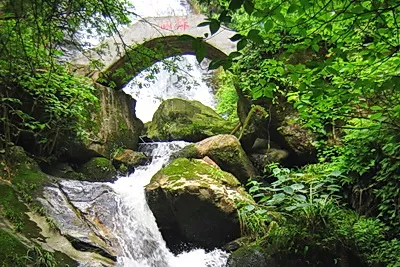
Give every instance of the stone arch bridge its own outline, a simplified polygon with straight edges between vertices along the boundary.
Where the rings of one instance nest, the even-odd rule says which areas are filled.
[[[116,88],[121,89],[130,79],[141,71],[149,67],[156,62],[169,57],[179,55],[195,54],[191,41],[179,39],[180,35],[189,35],[195,38],[209,36],[205,38],[206,48],[206,58],[215,59],[221,58],[236,50],[236,44],[228,39],[236,33],[228,29],[221,28],[218,32],[211,36],[208,27],[197,27],[198,24],[204,21],[206,17],[202,15],[191,15],[187,16],[180,16],[147,18],[129,26],[120,32],[120,35],[108,39],[90,52],[85,57],[81,56],[72,60],[73,65],[87,70],[91,59],[101,63],[101,71],[94,72],[91,76],[94,80],[100,83],[107,84],[113,83]],[[99,77],[105,78],[103,81]]]

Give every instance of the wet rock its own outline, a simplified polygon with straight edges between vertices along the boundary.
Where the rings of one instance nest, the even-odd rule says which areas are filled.
[[[108,157],[116,146],[125,147],[129,149],[136,149],[141,132],[143,128],[143,123],[135,116],[135,109],[136,101],[129,95],[120,90],[116,90],[99,84],[95,84],[97,96],[99,100],[99,107],[92,112],[91,123],[84,125],[85,131],[89,133],[89,138],[84,142],[69,142],[65,145],[62,160],[75,163],[83,163],[94,157]]]
[[[243,124],[239,139],[244,149],[248,151],[252,148],[254,143],[259,136],[260,135],[260,131],[264,131],[268,121],[269,114],[260,106],[256,105],[251,109],[246,118]]]
[[[82,165],[78,168],[78,171],[84,175],[84,179],[82,180],[97,182],[111,182],[116,180],[117,172],[115,168],[112,164],[111,161],[105,158],[99,157],[95,157],[90,160],[86,163]]]
[[[84,180],[85,176],[81,173],[76,172],[72,167],[72,166],[67,163],[63,162],[64,163],[56,163],[51,165],[43,164],[41,166],[43,171],[48,174],[57,177],[67,179],[80,180]]]
[[[224,119],[212,109],[204,105],[198,101],[191,101],[180,99],[168,99],[163,102],[154,114],[152,122],[148,125],[148,129],[147,133],[148,137],[154,140],[166,141],[179,140],[192,142],[196,142],[211,136],[229,133],[236,127]]]
[[[280,96],[277,103],[272,103],[271,99],[263,98],[253,100],[238,88],[236,88],[239,97],[238,108],[238,116],[243,126],[240,138],[242,145],[246,152],[250,151],[256,139],[261,138],[268,140],[278,145],[280,149],[286,150],[290,153],[286,162],[288,166],[300,166],[309,163],[314,163],[316,160],[316,149],[315,144],[316,136],[310,130],[306,129],[299,119],[299,115],[296,109],[293,108],[291,104],[286,101],[285,97]]]
[[[187,146],[178,152],[173,154],[171,158],[196,158],[200,159],[207,156],[218,165],[221,169],[234,175],[242,184],[246,184],[249,178],[257,176],[257,172],[251,162],[242,148],[240,143],[236,137],[232,135],[218,135],[206,139],[197,143]]]
[[[249,157],[252,162],[257,169],[261,172],[263,172],[266,166],[269,164],[273,163],[284,164],[285,160],[288,158],[289,154],[287,151],[279,149],[271,148],[269,149],[261,150],[256,153],[251,153]]]
[[[117,209],[118,205],[115,199],[115,194],[111,188],[105,184],[101,184],[77,181],[61,181],[51,186],[45,187],[43,195],[39,200],[46,210],[47,215],[51,217],[61,234],[67,238],[75,249],[82,251],[94,252],[115,261],[120,250],[119,245],[112,233],[113,225],[113,212]]]
[[[299,165],[303,165],[309,163],[316,163],[316,149],[315,144],[316,136],[311,131],[304,128],[302,124],[298,121],[298,117],[296,112],[293,111],[288,113],[281,119],[280,126],[277,131],[284,137],[286,142],[288,146],[294,153],[297,157],[296,159]]]
[[[125,149],[115,153],[112,160],[113,164],[118,170],[119,173],[124,174],[128,174],[134,172],[134,169],[139,166],[147,164],[151,159],[143,153],[141,152],[137,152],[129,149]]]
[[[252,247],[242,247],[233,252],[228,259],[227,266],[230,267],[273,267],[280,266],[273,262],[269,262],[268,259],[265,254],[260,248]]]
[[[234,176],[215,167],[202,160],[180,158],[175,160],[156,174],[145,188],[148,204],[154,215],[161,232],[168,245],[172,249],[181,242],[207,248],[219,247],[240,236],[240,228],[235,201],[251,201],[251,197],[240,187],[240,183]]]

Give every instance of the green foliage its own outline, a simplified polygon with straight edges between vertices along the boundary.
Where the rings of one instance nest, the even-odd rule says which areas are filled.
[[[225,116],[231,121],[238,123],[238,119],[236,114],[238,98],[234,85],[233,80],[233,76],[231,73],[223,71],[224,70],[219,70],[216,75],[216,85],[218,89],[216,96],[218,102],[217,106],[216,111],[223,116]]]
[[[366,119],[354,119],[349,123],[353,128],[344,130],[343,145],[337,148],[337,156],[332,158],[340,169],[345,173],[349,174],[345,179],[341,179],[342,184],[346,184],[355,185],[353,190],[357,190],[358,200],[354,205],[362,210],[371,209],[368,205],[373,205],[377,207],[371,212],[394,229],[398,229],[400,225],[400,190],[399,185],[400,175],[399,171],[400,167],[400,147],[399,143],[400,137],[396,131],[389,126],[382,124],[376,124]]]
[[[66,67],[60,66],[58,60],[62,53],[57,49],[64,44],[74,44],[79,50],[84,44],[80,43],[79,32],[83,27],[90,25],[87,31],[96,31],[96,35],[109,35],[116,32],[118,24],[129,22],[127,15],[128,1],[83,1],[78,0],[70,1],[59,0],[50,2],[42,1],[22,1],[6,0],[1,3],[0,22],[0,116],[0,129],[1,146],[13,143],[21,144],[31,152],[44,155],[49,155],[62,146],[62,142],[71,139],[81,139],[87,137],[82,126],[90,117],[90,111],[97,101],[93,93],[94,89],[86,80],[73,76]]]
[[[337,180],[341,177],[340,173],[325,165],[317,165],[295,172],[274,165],[270,165],[271,174],[270,185],[266,186],[257,181],[250,181],[248,185],[250,186],[249,191],[256,200],[256,204],[242,205],[240,211],[241,218],[248,221],[250,235],[258,237],[259,242],[262,246],[273,247],[282,253],[293,254],[312,262],[317,251],[324,251],[336,256],[341,260],[343,250],[357,252],[360,259],[372,265],[377,264],[385,264],[385,266],[398,266],[398,259],[394,256],[384,258],[386,249],[395,255],[399,255],[399,248],[397,239],[387,240],[387,229],[384,224],[377,219],[370,219],[362,217],[340,205],[341,198]]]
[[[370,264],[380,263],[386,266],[398,266],[397,260],[383,252],[383,247],[398,257],[400,190],[399,180],[400,160],[400,108],[399,73],[400,21],[399,17],[400,5],[394,1],[342,1],[320,0],[316,1],[234,0],[200,1],[212,11],[219,9],[221,15],[209,14],[211,18],[239,32],[230,39],[237,42],[237,51],[226,58],[211,63],[212,68],[222,66],[231,72],[236,86],[255,101],[269,101],[276,105],[285,101],[290,103],[298,110],[300,122],[319,136],[319,160],[323,175],[312,174],[319,179],[306,179],[313,171],[309,169],[296,174],[280,168],[271,170],[277,180],[271,180],[269,185],[252,184],[252,188],[263,205],[277,209],[290,217],[286,223],[277,228],[277,236],[285,240],[282,229],[296,229],[291,236],[311,236],[313,241],[331,247],[343,241],[348,247],[360,252]],[[371,219],[356,216],[343,209],[344,204],[349,204],[361,214],[368,215]],[[326,244],[324,240],[330,240],[332,245]]]
[[[28,255],[33,263],[34,266],[41,267],[54,267],[58,266],[53,254],[45,250],[39,246],[34,246],[28,250]]]
[[[0,266],[5,267],[14,266],[19,267],[23,267],[27,266],[28,260],[26,256],[27,249],[14,235],[3,230],[0,230]]]

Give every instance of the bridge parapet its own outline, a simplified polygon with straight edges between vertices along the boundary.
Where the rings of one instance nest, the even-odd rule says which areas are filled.
[[[202,15],[191,15],[187,16],[179,16],[165,17],[147,18],[129,26],[120,32],[120,36],[113,37],[106,40],[96,48],[86,57],[81,56],[72,60],[72,64],[76,66],[89,66],[90,60],[97,60],[104,66],[101,72],[106,74],[115,83],[117,87],[122,87],[126,82],[117,77],[114,73],[123,68],[132,77],[140,71],[150,66],[149,63],[141,62],[137,62],[135,66],[125,67],[128,60],[126,53],[127,48],[131,49],[137,46],[143,45],[149,48],[155,48],[158,44],[158,50],[163,52],[162,58],[155,58],[151,60],[152,63],[174,55],[195,54],[190,42],[179,41],[177,37],[184,34],[196,37],[204,37],[207,33],[210,37],[206,38],[207,50],[206,56],[210,58],[219,58],[236,50],[236,44],[228,39],[236,33],[230,30],[221,28],[218,32],[211,36],[208,27],[197,27],[198,24],[204,21],[206,17]]]

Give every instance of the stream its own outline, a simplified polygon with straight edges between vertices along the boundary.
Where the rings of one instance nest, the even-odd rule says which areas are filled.
[[[73,237],[77,245],[95,243],[100,250],[100,254],[108,258],[117,258],[116,266],[133,267],[224,267],[229,255],[225,252],[218,249],[211,251],[206,251],[202,249],[194,249],[175,255],[169,251],[157,225],[154,217],[146,202],[144,188],[150,181],[153,175],[167,163],[171,154],[188,144],[182,141],[139,144],[139,150],[152,157],[151,164],[136,168],[134,173],[125,177],[120,177],[115,183],[94,183],[63,180],[45,189],[44,197],[41,201],[52,217],[59,218],[60,225],[65,226],[62,235]],[[171,73],[161,62],[155,64],[152,69],[144,71],[128,83],[124,89],[126,93],[130,94],[137,100],[136,109],[136,116],[144,122],[151,121],[153,114],[163,100],[170,98],[180,98],[190,100],[197,100],[211,107],[215,107],[216,103],[214,97],[213,90],[206,84],[205,80],[209,74],[205,71],[206,67],[198,65],[194,56],[182,56],[170,59],[179,67],[176,73]],[[173,0],[134,0],[135,12],[142,17],[170,16],[175,15],[188,15],[191,9],[186,1]],[[87,260],[80,260],[82,266],[104,266]],[[86,40],[95,44],[97,40],[91,40],[89,35]],[[147,78],[152,75],[151,81]],[[158,70],[155,74],[154,67]]]
[[[207,253],[202,249],[197,249],[182,253],[175,256],[168,250],[155,221],[155,219],[148,206],[145,199],[144,186],[148,184],[151,178],[168,160],[171,153],[178,150],[188,144],[181,141],[170,142],[145,144],[141,145],[140,150],[147,154],[152,155],[153,159],[150,165],[140,167],[136,169],[135,173],[129,176],[119,178],[115,183],[110,185],[117,194],[117,202],[118,209],[113,218],[114,232],[117,237],[123,253],[118,259],[118,266],[135,267],[184,267],[188,266],[195,267],[224,267],[228,256],[228,254],[218,249]]]
[[[145,199],[144,186],[149,183],[151,178],[168,161],[170,154],[188,144],[184,142],[177,141],[173,142],[140,144],[139,150],[153,157],[150,165],[137,168],[134,174],[126,177],[120,177],[115,183],[110,185],[118,195],[118,210],[114,217],[114,231],[122,250],[123,255],[118,257],[118,266],[135,267],[224,267],[229,254],[217,249],[208,253],[202,249],[195,249],[175,256],[168,250]],[[152,74],[150,70],[144,71],[127,84],[123,91],[133,96],[137,100],[136,109],[136,116],[144,122],[151,121],[153,114],[163,100],[176,97],[189,100],[197,100],[211,107],[215,107],[216,104],[212,90],[203,79],[207,74],[204,70],[206,66],[199,66],[194,56],[183,56],[175,59],[175,61],[179,68],[177,73],[170,73],[161,62],[154,64],[159,71],[155,76],[153,83],[145,78]],[[171,0],[140,0],[134,2],[136,12],[144,17],[180,15],[187,15],[190,10],[187,1]],[[182,79],[183,75],[190,76],[190,79]]]

